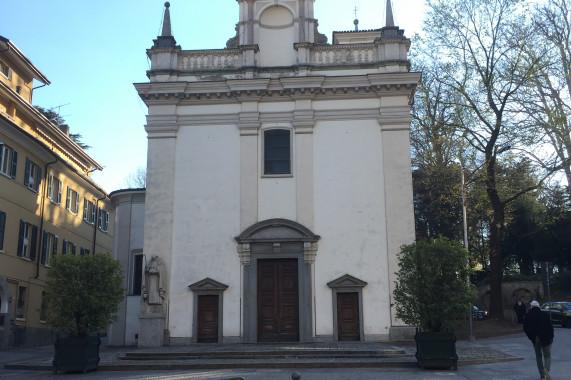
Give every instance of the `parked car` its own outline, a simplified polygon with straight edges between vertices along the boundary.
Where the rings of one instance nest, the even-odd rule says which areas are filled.
[[[487,318],[488,314],[488,312],[484,310],[482,310],[475,306],[473,306],[473,309],[472,316],[474,320],[483,320]]]
[[[562,327],[571,326],[571,302],[549,302],[551,303],[546,303],[541,306],[541,310],[551,314],[552,321],[556,323],[560,323]]]

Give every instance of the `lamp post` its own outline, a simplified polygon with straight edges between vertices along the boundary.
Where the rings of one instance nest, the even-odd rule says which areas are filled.
[[[467,221],[467,212],[465,196],[465,181],[463,164],[461,162],[461,181],[462,203],[463,230],[464,246],[467,251],[468,249]],[[469,322],[469,335],[468,337],[471,342],[475,341],[475,337],[473,335],[473,305],[470,305],[470,308],[468,316]],[[470,278],[468,274],[467,278],[467,282],[470,283]]]

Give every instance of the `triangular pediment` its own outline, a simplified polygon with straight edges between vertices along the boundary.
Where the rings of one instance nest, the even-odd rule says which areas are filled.
[[[206,290],[215,291],[223,291],[227,289],[228,285],[223,284],[210,278],[206,278],[202,280],[188,286],[192,291],[202,291]]]
[[[367,285],[367,283],[359,279],[348,274],[346,274],[337,279],[332,281],[327,284],[330,288],[362,288]]]

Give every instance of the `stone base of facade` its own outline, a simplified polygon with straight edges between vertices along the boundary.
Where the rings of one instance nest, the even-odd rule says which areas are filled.
[[[3,328],[0,332],[0,350],[6,350],[16,348],[27,348],[51,345],[54,343],[55,337],[48,328],[42,328],[18,326],[3,326]]]
[[[389,328],[390,341],[414,341],[414,336],[416,332],[416,327],[412,326],[393,326]]]

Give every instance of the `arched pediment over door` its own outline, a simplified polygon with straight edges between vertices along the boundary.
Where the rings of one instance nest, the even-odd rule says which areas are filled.
[[[238,243],[238,251],[242,264],[249,265],[251,261],[251,255],[252,243],[256,244],[255,249],[266,250],[271,250],[275,252],[286,252],[291,243],[303,243],[304,263],[309,264],[314,263],[317,250],[317,241],[321,238],[304,226],[294,221],[276,218],[277,219],[270,219],[256,223],[245,230],[235,238]]]
[[[311,275],[317,251],[317,241],[321,238],[299,223],[284,219],[269,219],[252,225],[236,237],[243,272],[242,291],[244,321],[243,326],[243,342],[274,341],[294,341],[309,342],[313,340],[313,308],[312,303],[313,285]],[[272,325],[272,329],[268,329],[268,325]],[[287,319],[287,323],[281,324]]]

